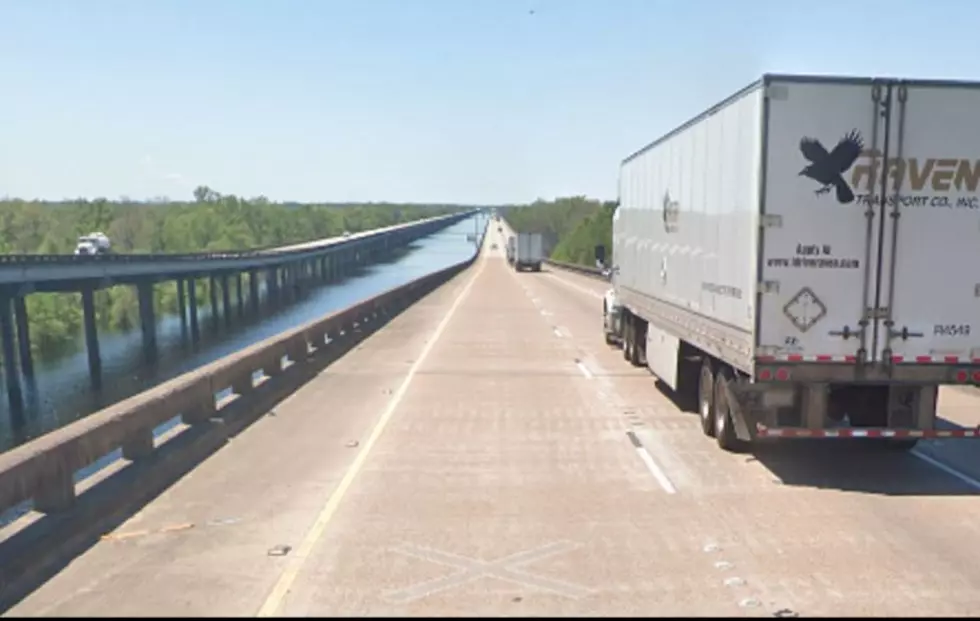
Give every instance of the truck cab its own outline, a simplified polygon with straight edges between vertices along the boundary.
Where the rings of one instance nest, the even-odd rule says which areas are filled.
[[[603,294],[603,331],[607,345],[617,345],[621,342],[622,334],[622,307],[616,295],[615,283],[618,267],[614,266],[608,267],[604,265],[605,255],[605,246],[596,246],[595,255],[597,267],[601,270],[602,276],[610,282],[612,286]]]

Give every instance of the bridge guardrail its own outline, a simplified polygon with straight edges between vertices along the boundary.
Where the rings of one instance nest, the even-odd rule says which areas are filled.
[[[155,452],[153,432],[156,428],[179,415],[189,426],[207,423],[228,405],[218,404],[216,395],[228,388],[241,397],[260,387],[253,384],[253,373],[260,370],[271,378],[291,371],[320,352],[326,353],[337,338],[383,317],[392,317],[472,264],[480,254],[478,250],[472,258],[415,280],[326,316],[262,341],[219,360],[189,372],[4,453],[0,454],[0,514],[28,500],[33,500],[35,510],[44,513],[57,513],[71,507],[76,499],[75,473],[118,449],[122,449],[123,457],[135,461]],[[283,356],[295,364],[282,368]]]
[[[545,258],[544,263],[551,266],[585,275],[602,280],[607,280],[607,278],[603,275],[601,270],[595,267],[557,261]]]
[[[0,265],[67,263],[73,264],[154,262],[177,261],[202,261],[224,259],[244,259],[261,257],[265,258],[280,248],[291,248],[278,254],[285,256],[307,253],[318,249],[314,247],[295,248],[304,244],[292,244],[288,246],[256,248],[239,251],[180,253],[169,254],[165,253],[114,253],[99,255],[48,254],[12,254],[0,255]],[[426,223],[462,216],[464,214],[447,214],[447,215],[407,222],[373,231],[365,231],[357,233],[363,237],[341,238],[328,245],[338,247],[351,245],[369,238],[365,233],[381,234]]]

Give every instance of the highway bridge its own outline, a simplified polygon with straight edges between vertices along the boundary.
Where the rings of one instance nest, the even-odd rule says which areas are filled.
[[[378,259],[423,237],[474,215],[476,210],[464,212],[288,246],[239,251],[180,254],[30,255],[0,255],[0,342],[8,397],[13,411],[22,409],[21,372],[29,381],[34,374],[25,297],[34,292],[78,292],[81,298],[90,375],[95,388],[101,383],[101,360],[95,314],[94,291],[111,286],[130,285],[137,287],[144,351],[147,359],[152,360],[156,354],[156,320],[153,302],[153,287],[160,282],[176,281],[178,305],[182,322],[189,322],[191,339],[196,342],[199,338],[197,282],[208,278],[212,321],[219,318],[219,289],[225,322],[230,323],[234,312],[231,295],[232,283],[239,312],[244,310],[246,297],[254,310],[258,310],[261,283],[271,296],[282,296],[289,288],[302,289],[315,281],[328,282],[344,276],[353,268]]]
[[[928,441],[910,453],[883,452],[865,444],[799,440],[757,447],[745,455],[723,452],[701,432],[697,414],[681,411],[645,369],[633,367],[604,340],[600,327],[601,297],[607,282],[552,266],[541,273],[516,273],[505,263],[503,237],[491,225],[480,256],[271,339],[0,456],[0,511],[30,500],[34,508],[0,531],[0,603],[10,616],[482,616],[970,616],[980,609],[980,460],[965,443]],[[980,420],[977,394],[958,388],[940,392],[940,414],[950,426],[975,427]],[[125,458],[77,484],[72,473],[120,446]],[[149,431],[177,415],[183,423],[157,440]],[[230,385],[236,393],[217,403],[213,394]]]

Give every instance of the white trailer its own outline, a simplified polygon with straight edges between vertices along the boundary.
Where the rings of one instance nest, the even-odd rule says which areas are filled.
[[[699,408],[704,432],[729,451],[759,439],[866,437],[908,449],[921,437],[978,437],[978,430],[936,430],[935,419],[938,386],[980,384],[980,278],[962,275],[980,263],[980,122],[980,83],[769,75],[624,160],[619,174],[620,203],[614,216],[614,287],[603,303],[608,342],[622,342],[625,359],[644,366]]]
[[[522,233],[517,234],[515,266],[517,271],[522,271],[526,268],[536,272],[540,271],[542,262],[544,258],[543,243],[543,236],[539,233]]]

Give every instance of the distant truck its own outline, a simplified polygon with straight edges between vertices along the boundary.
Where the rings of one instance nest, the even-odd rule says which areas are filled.
[[[613,216],[613,286],[603,300],[606,340],[621,344],[625,360],[646,367],[700,413],[702,430],[726,450],[739,450],[751,442],[779,438],[859,438],[906,450],[922,438],[980,438],[978,429],[936,429],[938,387],[980,384],[980,282],[959,270],[980,264],[977,223],[980,200],[980,83],[769,75],[625,159],[620,166],[619,203]]]
[[[103,232],[95,232],[79,237],[74,253],[74,255],[101,255],[111,253],[111,244],[109,239]]]
[[[515,260],[516,250],[516,239],[514,236],[510,236],[507,241],[506,256],[508,264],[513,265]]]
[[[543,245],[543,236],[539,233],[518,233],[517,236],[515,260],[514,264],[517,271],[522,271],[526,268],[536,272],[540,271],[543,258],[544,260]]]

